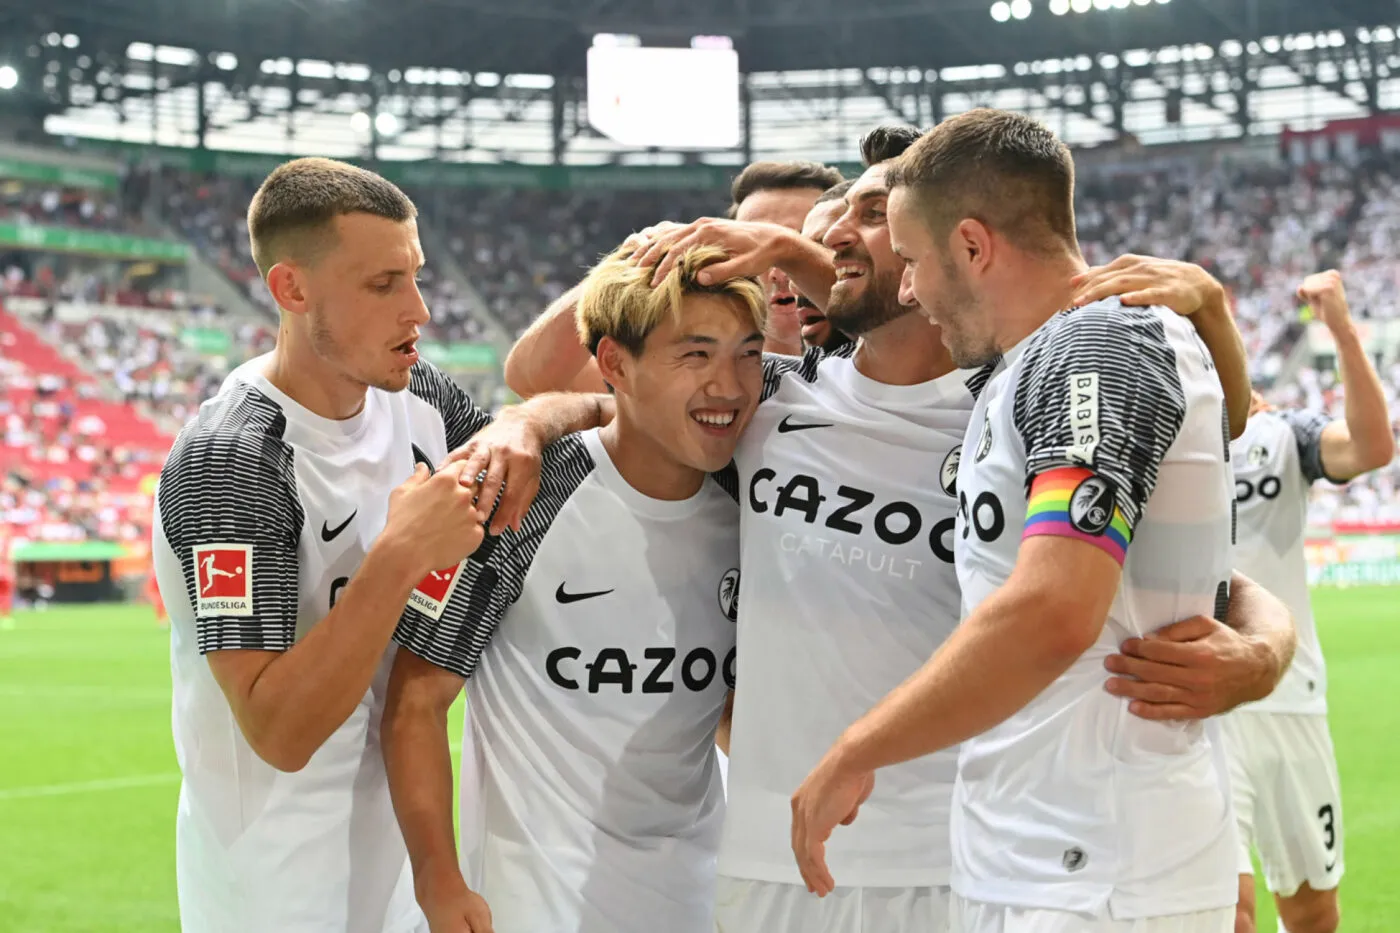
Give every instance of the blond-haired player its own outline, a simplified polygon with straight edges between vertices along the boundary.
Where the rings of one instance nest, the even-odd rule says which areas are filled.
[[[725,257],[714,247],[692,250],[658,286],[620,250],[596,267],[582,286],[578,333],[616,397],[616,419],[602,429],[565,437],[545,450],[540,493],[520,527],[489,540],[472,558],[457,588],[429,612],[411,609],[399,635],[402,646],[391,681],[385,736],[391,790],[415,871],[418,897],[435,930],[513,933],[710,933],[714,928],[715,862],[724,805],[714,740],[733,681],[738,575],[738,510],[732,494],[709,476],[727,466],[762,391],[763,291],[750,278],[700,285],[698,271]],[[462,767],[460,864],[454,843],[446,712],[465,684],[468,699]]]

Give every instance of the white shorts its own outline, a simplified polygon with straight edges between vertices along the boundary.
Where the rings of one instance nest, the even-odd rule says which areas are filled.
[[[1094,915],[1044,909],[1010,907],[966,900],[954,895],[951,899],[951,933],[1234,933],[1236,910],[1234,906],[1191,913],[1130,920],[1115,920],[1106,913]]]
[[[718,933],[949,933],[949,891],[947,887],[890,888],[876,887],[839,887],[823,899],[811,894],[801,885],[756,881],[722,877],[717,880],[716,925]]]
[[[1326,716],[1241,711],[1222,717],[1241,847],[1240,874],[1253,874],[1249,848],[1257,848],[1269,891],[1288,898],[1305,882],[1315,890],[1336,889],[1344,872],[1344,843],[1341,794],[1337,767]]]

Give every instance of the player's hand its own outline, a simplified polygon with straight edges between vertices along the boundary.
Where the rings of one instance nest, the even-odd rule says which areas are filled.
[[[808,891],[822,897],[832,892],[836,885],[825,862],[825,845],[836,825],[850,825],[856,818],[860,807],[871,794],[875,779],[873,771],[853,771],[842,766],[838,751],[833,748],[809,775],[791,799],[792,815],[791,845]]]
[[[645,251],[633,255],[631,262],[643,266],[655,266],[653,285],[662,281],[674,266],[676,258],[699,246],[711,245],[721,247],[729,256],[726,260],[706,266],[698,275],[701,284],[709,284],[741,277],[761,277],[777,264],[784,251],[785,238],[794,235],[789,229],[776,224],[704,218],[683,227],[670,230],[650,241]]]
[[[458,873],[454,882],[447,880],[423,887],[419,896],[420,904],[428,921],[431,933],[494,933],[491,912],[485,900],[478,894],[469,889]]]
[[[1126,639],[1120,647],[1120,653],[1106,658],[1105,667],[1115,675],[1105,684],[1109,694],[1130,700],[1129,711],[1140,718],[1152,720],[1199,720],[1224,713],[1240,705],[1268,694],[1274,670],[1252,641],[1234,629],[1214,619],[1199,616],[1164,627],[1143,638]]]
[[[632,234],[624,240],[621,248],[631,253],[635,253],[640,249],[644,251],[650,246],[653,241],[668,233],[683,228],[684,224],[671,221],[664,221],[645,228],[639,232]]]
[[[1127,254],[1104,266],[1094,267],[1074,277],[1070,282],[1075,290],[1073,304],[1079,306],[1116,296],[1127,306],[1165,306],[1180,315],[1188,316],[1204,309],[1225,309],[1224,287],[1202,267],[1191,263]]]
[[[409,555],[416,573],[420,576],[456,565],[478,548],[484,537],[484,517],[475,505],[476,487],[465,474],[468,465],[459,462],[448,465],[433,475],[424,464],[417,464],[413,476],[391,493],[386,523],[382,536],[395,547],[401,548]]]
[[[1348,326],[1351,321],[1348,304],[1342,280],[1339,272],[1335,270],[1329,270],[1309,275],[1298,288],[1297,295],[1299,299],[1309,304],[1320,320],[1330,329]]]
[[[463,463],[465,479],[472,482],[480,481],[477,503],[481,512],[490,517],[490,531],[494,536],[509,527],[519,531],[525,515],[539,490],[544,439],[539,431],[517,407],[507,407],[490,424],[479,431],[463,445],[449,454],[444,464]]]

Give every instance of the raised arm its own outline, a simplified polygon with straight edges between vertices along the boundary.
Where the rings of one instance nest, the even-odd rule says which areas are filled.
[[[575,286],[551,304],[541,316],[537,318],[513,346],[504,364],[504,374],[507,385],[521,398],[528,399],[543,392],[556,391],[602,393],[606,388],[592,356],[579,342],[575,321],[580,286]]]
[[[1388,464],[1395,457],[1395,440],[1381,381],[1352,321],[1341,277],[1334,269],[1309,276],[1298,289],[1299,297],[1308,302],[1332,334],[1337,350],[1338,367],[1345,396],[1345,419],[1332,421],[1322,431],[1320,441],[1321,469],[1325,477],[1337,482],[1344,482]]]
[[[453,823],[453,773],[448,737],[447,713],[466,680],[452,671],[438,667],[405,649],[397,654],[390,679],[382,729],[383,747],[391,797],[411,862],[417,899],[428,918],[431,929],[488,933],[491,929],[491,912],[483,899],[469,889],[459,867]]]

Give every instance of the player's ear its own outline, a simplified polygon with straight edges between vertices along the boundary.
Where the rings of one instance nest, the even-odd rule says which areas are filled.
[[[604,336],[600,341],[595,354],[600,374],[607,385],[615,391],[620,387],[625,394],[630,381],[633,360],[630,352],[613,338]]]
[[[268,272],[267,281],[270,293],[280,308],[291,313],[304,313],[307,309],[307,301],[300,271],[294,265],[283,262],[274,265]]]
[[[984,272],[992,259],[993,239],[990,229],[983,222],[970,218],[966,218],[956,224],[951,235],[954,256],[965,260],[970,271],[977,273]]]

